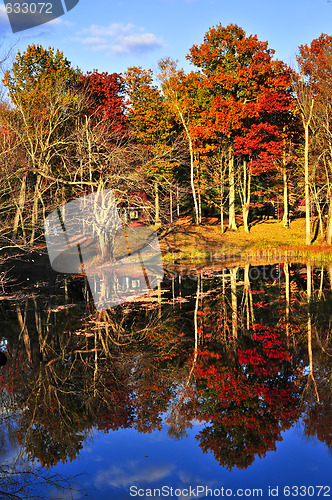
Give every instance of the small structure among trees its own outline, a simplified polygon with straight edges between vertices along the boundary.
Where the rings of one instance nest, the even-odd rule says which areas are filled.
[[[147,196],[145,191],[138,191],[129,193],[126,201],[119,204],[119,208],[122,221],[126,224],[130,225],[137,224],[149,224],[153,222],[152,209],[152,205]]]

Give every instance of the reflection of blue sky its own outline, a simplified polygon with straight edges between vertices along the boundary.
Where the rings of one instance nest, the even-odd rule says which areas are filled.
[[[0,455],[0,466],[4,464],[11,463],[15,461],[19,455],[22,448],[17,445],[18,444],[11,441],[7,440],[3,443],[2,443]]]
[[[69,475],[84,474],[76,479],[86,491],[90,500],[113,500],[135,498],[130,496],[129,487],[135,485],[140,488],[151,489],[166,486],[182,489],[191,486],[203,485],[212,488],[252,488],[262,488],[267,497],[268,487],[291,485],[329,485],[332,461],[327,447],[316,439],[310,440],[302,438],[302,431],[295,426],[283,434],[284,441],[277,443],[277,452],[268,452],[265,458],[257,458],[252,466],[245,470],[234,469],[230,472],[218,464],[211,453],[203,454],[195,437],[197,429],[188,430],[188,437],[178,441],[167,438],[167,429],[146,434],[140,434],[132,429],[107,433],[96,433],[95,438],[85,446],[76,462],[55,467],[53,471]],[[284,498],[279,491],[279,498]]]
[[[59,491],[55,489],[51,490],[48,494],[48,498],[51,500],[81,500],[82,496],[81,492],[77,489],[77,490],[73,488],[73,489],[60,492]]]

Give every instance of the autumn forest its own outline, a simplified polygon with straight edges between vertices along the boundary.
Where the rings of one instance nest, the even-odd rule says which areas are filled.
[[[323,35],[298,49],[296,70],[273,58],[274,51],[253,35],[248,35],[237,25],[224,26],[220,24],[206,32],[203,42],[190,48],[187,58],[194,68],[187,74],[169,58],[159,61],[159,74],[140,67],[129,67],[125,74],[90,72],[84,74],[76,68],[58,50],[32,45],[23,53],[18,52],[11,69],[7,71],[3,80],[4,90],[1,108],[1,197],[2,238],[9,244],[32,245],[42,241],[42,222],[48,213],[65,202],[96,190],[111,186],[119,204],[128,204],[133,193],[144,192],[149,204],[149,222],[168,226],[178,217],[191,216],[193,224],[201,225],[207,216],[218,218],[222,234],[226,229],[235,230],[241,224],[247,233],[254,221],[267,215],[278,216],[286,228],[295,216],[305,216],[306,232],[305,243],[310,244],[314,235],[313,220],[317,221],[317,231],[329,245],[332,241],[332,207],[331,203],[332,151],[330,118],[332,98],[332,36]]]

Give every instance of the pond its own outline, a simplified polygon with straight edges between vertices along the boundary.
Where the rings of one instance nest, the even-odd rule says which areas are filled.
[[[178,262],[166,268],[163,282],[154,290],[135,300],[103,311],[95,311],[88,284],[84,277],[57,274],[48,267],[44,256],[37,253],[21,264],[21,273],[9,263],[2,276],[2,293],[0,305],[1,349],[8,361],[0,369],[1,397],[1,432],[0,498],[95,499],[99,500],[139,498],[287,497],[317,498],[331,496],[332,436],[332,345],[331,332],[332,310],[332,268],[297,262],[270,262],[259,265],[241,264],[200,266],[199,270],[181,267]]]

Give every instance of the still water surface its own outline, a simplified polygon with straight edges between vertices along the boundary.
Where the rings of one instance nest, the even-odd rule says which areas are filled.
[[[82,277],[47,275],[22,282],[22,278],[5,283],[0,312],[2,350],[9,361],[1,369],[1,435],[0,498],[104,499],[249,497],[272,498],[331,498],[332,438],[332,348],[331,331],[332,309],[332,269],[297,263],[280,262],[276,264],[213,269],[209,267],[190,273],[169,268],[161,287],[138,301],[100,312],[94,310],[87,284]]]

